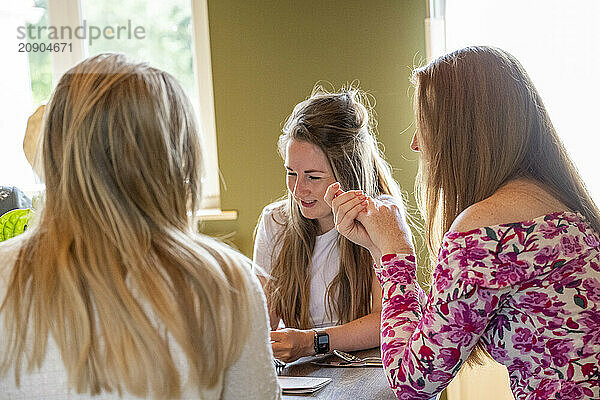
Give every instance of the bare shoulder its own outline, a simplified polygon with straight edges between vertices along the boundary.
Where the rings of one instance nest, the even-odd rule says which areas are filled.
[[[528,220],[544,215],[569,210],[566,206],[547,191],[541,184],[527,180],[516,180],[508,183],[491,196],[465,209],[455,220],[450,229],[459,232],[464,232],[483,227]]]

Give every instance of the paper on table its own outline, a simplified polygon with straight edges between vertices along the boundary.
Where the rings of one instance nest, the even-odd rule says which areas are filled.
[[[340,361],[328,360],[326,361],[316,361],[311,363],[319,366],[332,367],[352,368],[355,367],[383,367],[382,362],[380,361],[371,360],[359,362]]]
[[[279,384],[282,389],[283,394],[306,394],[313,393],[320,389],[331,382],[331,378],[306,377],[277,376]]]

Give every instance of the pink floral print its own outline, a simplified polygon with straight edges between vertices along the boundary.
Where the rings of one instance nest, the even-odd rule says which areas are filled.
[[[374,266],[383,290],[382,333],[381,345],[383,362],[390,385],[399,399],[429,399],[444,389],[458,372],[477,343],[481,342],[493,358],[507,367],[513,393],[518,400],[551,400],[600,399],[600,240],[581,214],[572,212],[547,214],[532,220],[481,228],[466,232],[449,232],[444,236],[433,278],[431,291],[427,297],[417,283],[415,257],[411,254],[389,254],[382,257],[381,266]]]

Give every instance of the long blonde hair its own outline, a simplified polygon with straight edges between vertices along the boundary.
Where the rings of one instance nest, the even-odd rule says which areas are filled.
[[[344,190],[360,189],[371,196],[389,194],[402,201],[399,187],[392,177],[389,165],[385,162],[376,142],[374,120],[364,94],[356,88],[343,89],[338,93],[329,93],[317,85],[310,97],[296,106],[285,124],[278,143],[280,154],[284,159],[287,143],[292,140],[304,141],[318,146],[326,155],[336,179]],[[274,261],[266,291],[270,309],[283,319],[286,326],[304,329],[312,327],[309,310],[310,294],[310,266],[318,229],[318,221],[305,218],[293,197],[289,193],[283,211],[284,221],[276,221],[284,227],[276,241],[281,244],[279,253],[271,255]],[[345,323],[371,313],[372,273],[372,260],[368,251],[339,235],[337,241],[340,252],[339,272],[326,290],[327,312],[331,315],[334,310],[339,318],[339,323]]]
[[[219,382],[225,369],[235,361],[246,338],[248,326],[247,305],[248,275],[240,269],[248,267],[246,259],[217,241],[195,233],[191,212],[199,203],[202,170],[199,137],[190,104],[181,87],[171,75],[143,64],[131,63],[119,54],[102,54],[83,61],[67,72],[60,80],[47,107],[42,135],[42,156],[47,198],[37,225],[24,235],[20,252],[11,274],[6,295],[2,303],[7,341],[3,344],[0,368],[4,375],[14,366],[17,385],[23,368],[29,371],[42,366],[49,336],[56,342],[66,370],[70,387],[81,393],[97,394],[103,391],[129,392],[137,396],[151,395],[157,398],[180,398],[184,383],[171,352],[175,342],[187,357],[190,383],[200,389],[213,386]]]
[[[435,261],[443,235],[449,230],[456,217],[468,207],[489,197],[510,180],[523,177],[542,183],[552,194],[571,209],[582,213],[596,231],[600,232],[600,214],[554,128],[538,93],[523,67],[513,56],[500,49],[482,46],[465,48],[443,56],[413,72],[413,82],[416,88],[415,101],[418,140],[421,153],[418,178],[416,184],[419,206],[424,217],[427,242],[431,257]],[[480,360],[484,348],[478,343],[478,348],[469,359],[470,363]]]

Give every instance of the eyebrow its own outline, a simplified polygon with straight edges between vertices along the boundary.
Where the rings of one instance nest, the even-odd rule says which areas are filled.
[[[319,173],[326,174],[326,172],[324,171],[312,169],[310,170],[305,170],[304,173]],[[286,169],[290,171],[293,171],[293,169],[288,166],[285,166]]]

